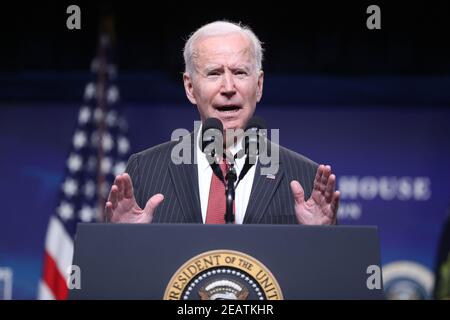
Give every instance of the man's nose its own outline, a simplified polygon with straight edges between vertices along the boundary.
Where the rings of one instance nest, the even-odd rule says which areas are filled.
[[[234,82],[233,75],[230,73],[232,72],[225,72],[223,76],[222,84],[220,93],[223,95],[225,95],[228,99],[236,93],[235,83]]]

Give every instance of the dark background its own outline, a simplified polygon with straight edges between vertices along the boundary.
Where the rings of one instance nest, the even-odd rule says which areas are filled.
[[[0,72],[12,72],[52,70],[84,70],[90,62],[96,44],[99,16],[106,11],[115,14],[120,68],[125,71],[146,70],[166,72],[175,78],[183,69],[180,51],[189,33],[206,23],[218,19],[239,21],[250,26],[265,44],[266,54],[264,69],[269,73],[337,74],[342,75],[383,74],[446,74],[450,73],[449,14],[449,1],[429,1],[343,2],[304,1],[298,2],[193,2],[164,1],[159,3],[136,1],[116,3],[87,1],[23,2],[2,3],[1,11],[2,29],[2,49],[0,53]],[[69,30],[65,27],[67,18],[66,9],[69,4],[79,4],[82,14],[82,30]],[[367,30],[366,25],[366,7],[371,4],[378,4],[381,9],[382,30]]]

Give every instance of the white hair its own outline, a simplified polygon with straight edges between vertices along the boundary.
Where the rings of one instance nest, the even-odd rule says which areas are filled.
[[[262,43],[249,27],[241,24],[225,21],[214,21],[216,22],[209,23],[201,27],[189,36],[188,40],[186,41],[183,53],[185,65],[185,72],[192,76],[194,71],[194,59],[197,55],[194,45],[199,39],[208,37],[238,33],[245,35],[250,41],[255,60],[256,66],[260,71],[262,68],[263,52]]]

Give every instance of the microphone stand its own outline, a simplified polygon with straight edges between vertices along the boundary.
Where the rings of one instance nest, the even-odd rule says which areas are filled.
[[[228,224],[233,224],[235,221],[235,217],[233,208],[233,204],[235,199],[235,190],[244,177],[251,168],[255,163],[256,155],[251,156],[248,152],[244,166],[241,171],[239,177],[237,177],[236,171],[232,163],[226,175],[225,179],[227,180],[223,181],[225,185],[226,205],[225,222]],[[216,163],[217,168],[216,171],[218,171],[217,173],[213,170],[220,179],[221,177],[221,171]],[[250,162],[250,158],[254,159]]]
[[[232,164],[226,175],[226,183],[225,187],[226,187],[225,193],[226,197],[226,205],[225,222],[228,224],[232,224],[235,222],[235,218],[233,210],[233,205],[235,197],[235,184],[237,177],[236,171]]]

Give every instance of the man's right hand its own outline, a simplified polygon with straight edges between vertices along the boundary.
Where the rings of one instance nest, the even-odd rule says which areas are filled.
[[[105,213],[107,222],[120,223],[151,223],[152,221],[154,212],[158,205],[164,200],[164,196],[161,194],[155,194],[149,199],[143,209],[140,208],[135,199],[133,189],[131,177],[126,173],[116,176],[114,183],[111,188],[110,193],[105,208]]]

